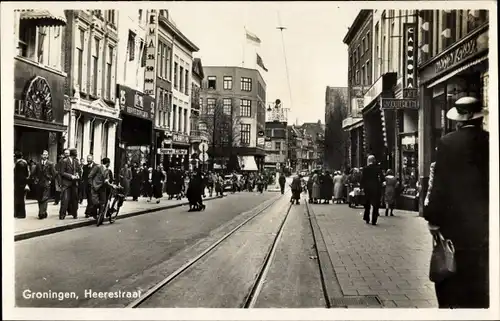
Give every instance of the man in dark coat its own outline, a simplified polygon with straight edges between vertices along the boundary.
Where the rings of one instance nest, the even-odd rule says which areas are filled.
[[[25,199],[29,175],[28,163],[23,159],[23,154],[19,151],[15,151],[14,156],[15,161],[14,174],[14,218],[26,218]]]
[[[89,179],[89,175],[93,168],[98,165],[93,161],[93,155],[88,155],[87,158],[87,164],[83,166],[83,171],[82,180],[83,188],[84,188],[87,201],[87,206],[85,212],[85,217],[89,218],[92,214],[92,211],[93,207],[91,193],[91,183]]]
[[[332,198],[333,190],[333,180],[331,176],[329,171],[326,171],[324,175],[323,175],[321,187],[321,198],[324,200],[323,204],[329,204],[329,202]]]
[[[148,182],[150,182],[149,196],[149,200],[147,201],[152,201],[152,197],[156,197],[156,203],[158,204],[163,195],[163,183],[165,179],[164,174],[163,176],[163,171],[159,165],[156,170],[149,168],[149,171]]]
[[[376,164],[375,156],[369,155],[367,161],[368,165],[364,168],[363,168],[361,180],[361,188],[363,188],[365,195],[364,215],[363,218],[366,222],[368,224],[370,220],[370,207],[372,207],[372,215],[371,219],[372,225],[376,225],[379,214],[379,209],[382,192],[382,186],[384,179],[381,168]]]
[[[132,175],[132,179],[130,185],[130,193],[132,197],[133,201],[138,201],[138,197],[140,196],[141,188],[141,178],[142,180],[141,169],[136,162],[134,164],[131,169]]]
[[[456,274],[434,285],[440,308],[489,308],[489,191],[489,134],[481,128],[484,115],[480,102],[474,97],[463,97],[456,101],[455,106],[447,114],[447,118],[459,122],[459,129],[442,137],[438,143],[432,185],[432,189],[429,194],[429,201],[428,206],[424,208],[424,217],[430,223],[431,234],[440,231],[444,238],[452,241],[455,249]]]
[[[281,194],[284,194],[286,179],[283,173],[280,173],[279,180],[279,182]]]
[[[291,201],[292,205],[295,201],[295,204],[299,205],[300,203],[300,195],[302,191],[302,187],[301,176],[299,173],[297,176],[293,178],[291,185],[290,184],[292,193]]]
[[[80,173],[80,168],[78,160],[76,158],[76,150],[73,149],[69,151],[69,156],[66,157],[61,161],[59,169],[59,174],[61,178],[61,204],[59,214],[59,219],[64,219],[68,213],[77,219],[78,201],[78,194],[77,192]],[[68,154],[65,150],[65,155]]]
[[[47,150],[44,150],[41,156],[41,160],[37,162],[32,174],[35,191],[36,198],[38,202],[39,211],[38,215],[39,219],[44,219],[48,217],[47,211],[47,207],[50,196],[51,186],[52,182],[56,176],[56,172],[54,164],[48,160],[49,154]]]
[[[91,187],[92,209],[90,213],[95,219],[99,213],[105,210],[105,206],[110,189],[110,187],[113,187],[112,182],[112,177],[110,169],[109,171],[110,162],[110,158],[103,158],[100,165],[97,165],[93,167],[88,177]]]

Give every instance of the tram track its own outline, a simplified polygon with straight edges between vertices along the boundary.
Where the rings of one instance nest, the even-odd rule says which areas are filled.
[[[259,210],[213,243],[201,253],[196,256],[185,264],[159,282],[148,290],[138,298],[126,306],[128,308],[138,308],[142,306],[150,299],[161,291],[166,289],[170,284],[184,275],[189,269],[193,267],[203,259],[206,258],[224,243],[229,238],[237,232],[241,231],[246,225],[268,211],[271,208],[278,203],[284,197],[280,197],[275,200]],[[287,207],[285,216],[279,226],[279,229],[266,256],[261,270],[250,292],[240,307],[248,308],[253,306],[264,281],[266,272],[271,264],[274,252],[275,252],[291,207],[291,203]]]

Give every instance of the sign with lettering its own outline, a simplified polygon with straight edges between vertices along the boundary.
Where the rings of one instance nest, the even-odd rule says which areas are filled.
[[[170,155],[187,155],[188,153],[189,152],[185,149],[181,149],[165,148],[158,148],[157,150],[157,154]]]
[[[184,134],[177,133],[173,133],[172,135],[172,139],[174,143],[190,144],[189,136]]]
[[[146,45],[145,73],[144,82],[144,93],[154,98],[155,98],[156,94],[156,60],[157,50],[156,52],[158,33],[158,10],[153,9],[148,11],[147,22]]]
[[[119,103],[121,111],[126,114],[150,120],[154,120],[154,114],[155,102],[152,97],[146,96],[142,93],[126,86],[121,85],[117,85],[117,90],[119,97]]]
[[[382,109],[399,110],[407,109],[416,110],[418,109],[417,100],[415,99],[401,99],[387,98],[383,98],[382,101],[381,106],[382,104]]]
[[[415,87],[414,89],[409,88],[405,88],[404,90],[403,88],[403,99],[417,99],[418,91]]]
[[[471,39],[458,47],[454,50],[446,54],[438,60],[435,64],[435,72],[438,73],[453,66],[457,64],[463,60],[477,52],[477,39]]]
[[[404,35],[403,36],[404,51],[403,62],[403,81],[402,88],[416,88],[417,84],[416,83],[415,71],[416,73],[417,51],[415,45],[415,37],[417,28],[415,23],[404,23],[403,26]]]

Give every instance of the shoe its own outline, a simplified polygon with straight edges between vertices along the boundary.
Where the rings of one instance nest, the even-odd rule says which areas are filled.
[[[156,204],[159,204],[160,202],[160,200],[158,200],[157,199]]]
[[[375,222],[370,223],[374,226],[378,224]]]
[[[76,219],[77,219],[78,216],[77,215],[73,215],[73,218]]]

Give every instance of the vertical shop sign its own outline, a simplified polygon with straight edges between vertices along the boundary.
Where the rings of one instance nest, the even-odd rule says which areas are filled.
[[[156,51],[158,32],[158,10],[149,10],[148,15],[147,27],[146,42],[146,55],[145,66],[144,89],[144,93],[154,98],[156,94]]]
[[[416,43],[415,39],[416,33],[416,23],[403,23],[403,30],[404,31],[403,38],[404,51],[403,72],[403,89],[407,88],[411,89],[416,88],[416,50]]]

